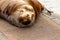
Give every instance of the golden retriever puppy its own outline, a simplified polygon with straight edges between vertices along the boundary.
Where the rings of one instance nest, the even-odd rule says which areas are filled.
[[[44,10],[44,6],[39,2],[36,0],[0,0],[0,17],[4,18],[5,19],[11,23],[12,24],[19,27],[27,27],[33,24],[37,17],[37,15],[38,15]]]

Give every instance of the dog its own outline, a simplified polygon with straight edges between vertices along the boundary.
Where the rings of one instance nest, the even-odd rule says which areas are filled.
[[[45,8],[40,2],[37,1],[39,0],[0,0],[0,17],[4,18],[5,19],[10,23],[16,26],[21,27],[27,27],[34,24],[34,23],[38,16]],[[47,12],[52,13],[50,11],[46,9]]]

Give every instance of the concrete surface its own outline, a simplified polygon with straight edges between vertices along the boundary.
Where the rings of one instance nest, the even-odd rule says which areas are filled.
[[[42,15],[40,15],[38,19],[34,25],[32,27],[28,28],[19,28],[12,25],[5,21],[1,19],[0,20],[0,30],[3,34],[4,32],[4,34],[8,39],[9,40],[60,40],[60,25],[58,25],[52,21],[48,18]],[[4,38],[4,37],[3,36],[3,38]]]

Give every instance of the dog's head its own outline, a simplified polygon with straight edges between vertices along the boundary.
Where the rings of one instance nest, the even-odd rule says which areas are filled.
[[[19,15],[19,19],[18,17],[19,22],[23,24],[24,25],[28,25],[34,22],[35,18],[35,13],[34,9],[31,5],[27,4],[25,5],[19,6],[21,7],[16,10],[18,10],[20,14]]]
[[[26,4],[18,5],[20,6],[16,7],[15,11],[12,12],[12,16],[13,14],[14,16],[15,23],[18,23],[15,25],[19,26],[23,25],[21,26],[27,26],[33,24],[34,20],[35,22],[36,16],[36,15],[40,14],[38,13],[42,8],[42,7],[41,3],[39,8],[39,3],[35,1],[36,2],[32,1],[28,1],[28,3]],[[38,3],[38,4],[37,5],[37,3]]]
[[[23,4],[19,6],[18,6],[14,12],[13,11],[11,15],[14,16],[15,23],[20,24],[17,26],[22,26],[20,25],[25,26],[27,26],[32,24],[35,20],[35,15],[36,15],[33,7],[29,4]]]

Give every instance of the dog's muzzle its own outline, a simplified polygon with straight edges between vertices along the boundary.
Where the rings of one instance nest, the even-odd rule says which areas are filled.
[[[20,23],[22,23],[24,25],[28,25],[34,22],[35,18],[34,14],[26,14],[22,16],[22,14],[19,19],[18,19]]]

